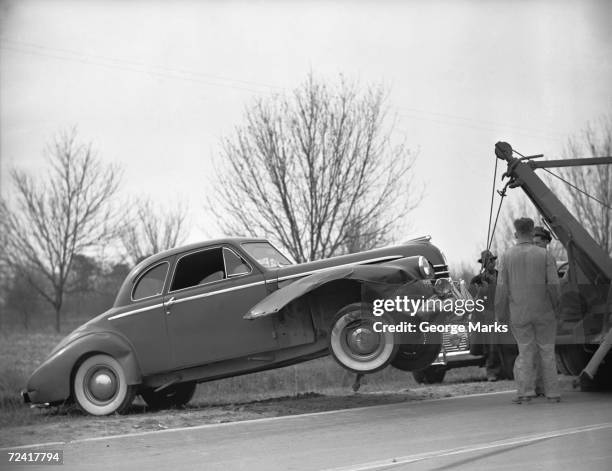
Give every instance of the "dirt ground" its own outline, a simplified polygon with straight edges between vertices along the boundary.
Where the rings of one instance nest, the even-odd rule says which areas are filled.
[[[71,407],[44,409],[31,409],[31,414],[36,415],[34,424],[3,428],[0,432],[0,446],[4,447],[52,442],[60,442],[64,443],[80,439],[202,425],[299,414],[360,407],[457,396],[461,395],[510,390],[514,387],[512,381],[485,382],[480,381],[455,384],[443,384],[388,391],[367,392],[348,394],[345,389],[336,394],[326,394],[308,393],[295,396],[257,401],[223,404],[211,406],[188,406],[182,409],[153,412],[147,410],[138,399],[128,414],[103,417],[86,416]],[[564,390],[571,387],[570,377],[562,380]]]

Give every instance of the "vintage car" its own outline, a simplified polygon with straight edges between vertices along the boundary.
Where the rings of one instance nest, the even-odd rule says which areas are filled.
[[[392,323],[394,314],[373,315],[371,303],[374,299],[402,294],[425,298],[448,293],[433,280],[448,277],[448,269],[443,254],[425,237],[401,245],[295,265],[265,239],[229,238],[176,248],[149,257],[136,266],[123,282],[112,308],[76,329],[58,344],[44,363],[32,374],[22,395],[26,402],[38,405],[56,405],[72,399],[86,413],[102,415],[125,411],[137,393],[153,408],[183,405],[192,398],[197,383],[293,364],[330,354],[345,368],[360,373],[376,371],[390,364],[408,371],[425,367],[437,358],[440,347],[439,335],[413,334],[408,337],[375,331],[374,322]],[[419,313],[412,321],[437,313]]]

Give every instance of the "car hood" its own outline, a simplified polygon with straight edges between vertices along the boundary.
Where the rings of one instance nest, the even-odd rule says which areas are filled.
[[[275,275],[279,281],[285,279],[294,278],[298,278],[302,275],[308,275],[321,270],[345,266],[377,264],[391,261],[410,256],[419,255],[423,255],[433,263],[440,263],[441,257],[439,250],[427,241],[418,240],[420,241],[409,242],[400,246],[389,247],[351,254],[333,257],[316,261],[281,267],[276,270]]]

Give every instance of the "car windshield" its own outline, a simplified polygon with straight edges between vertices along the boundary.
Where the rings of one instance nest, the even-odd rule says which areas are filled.
[[[242,244],[244,250],[263,266],[267,268],[275,268],[292,264],[292,262],[285,257],[273,246],[267,242],[251,242]]]

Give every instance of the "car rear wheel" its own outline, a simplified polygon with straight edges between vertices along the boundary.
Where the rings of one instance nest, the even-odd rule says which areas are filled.
[[[164,409],[183,406],[189,402],[193,397],[197,386],[195,382],[187,382],[185,383],[173,384],[159,391],[156,391],[152,388],[145,388],[140,393],[142,397],[151,409]]]
[[[80,409],[89,414],[98,416],[125,412],[131,404],[135,395],[135,387],[127,384],[125,372],[117,360],[107,354],[98,354],[87,358],[80,364],[74,376],[73,385],[73,395],[76,403]]]
[[[418,370],[412,372],[414,379],[419,383],[428,384],[441,383],[445,377],[446,369],[444,366],[430,366],[424,369]]]
[[[372,305],[365,303],[353,303],[342,308],[336,315],[332,327],[330,337],[330,351],[335,360],[346,369],[359,373],[369,373],[377,371],[387,366],[395,356],[398,347],[394,340],[394,334],[389,332],[375,332],[374,323],[391,324],[392,320],[385,314],[379,317],[372,314]]]

